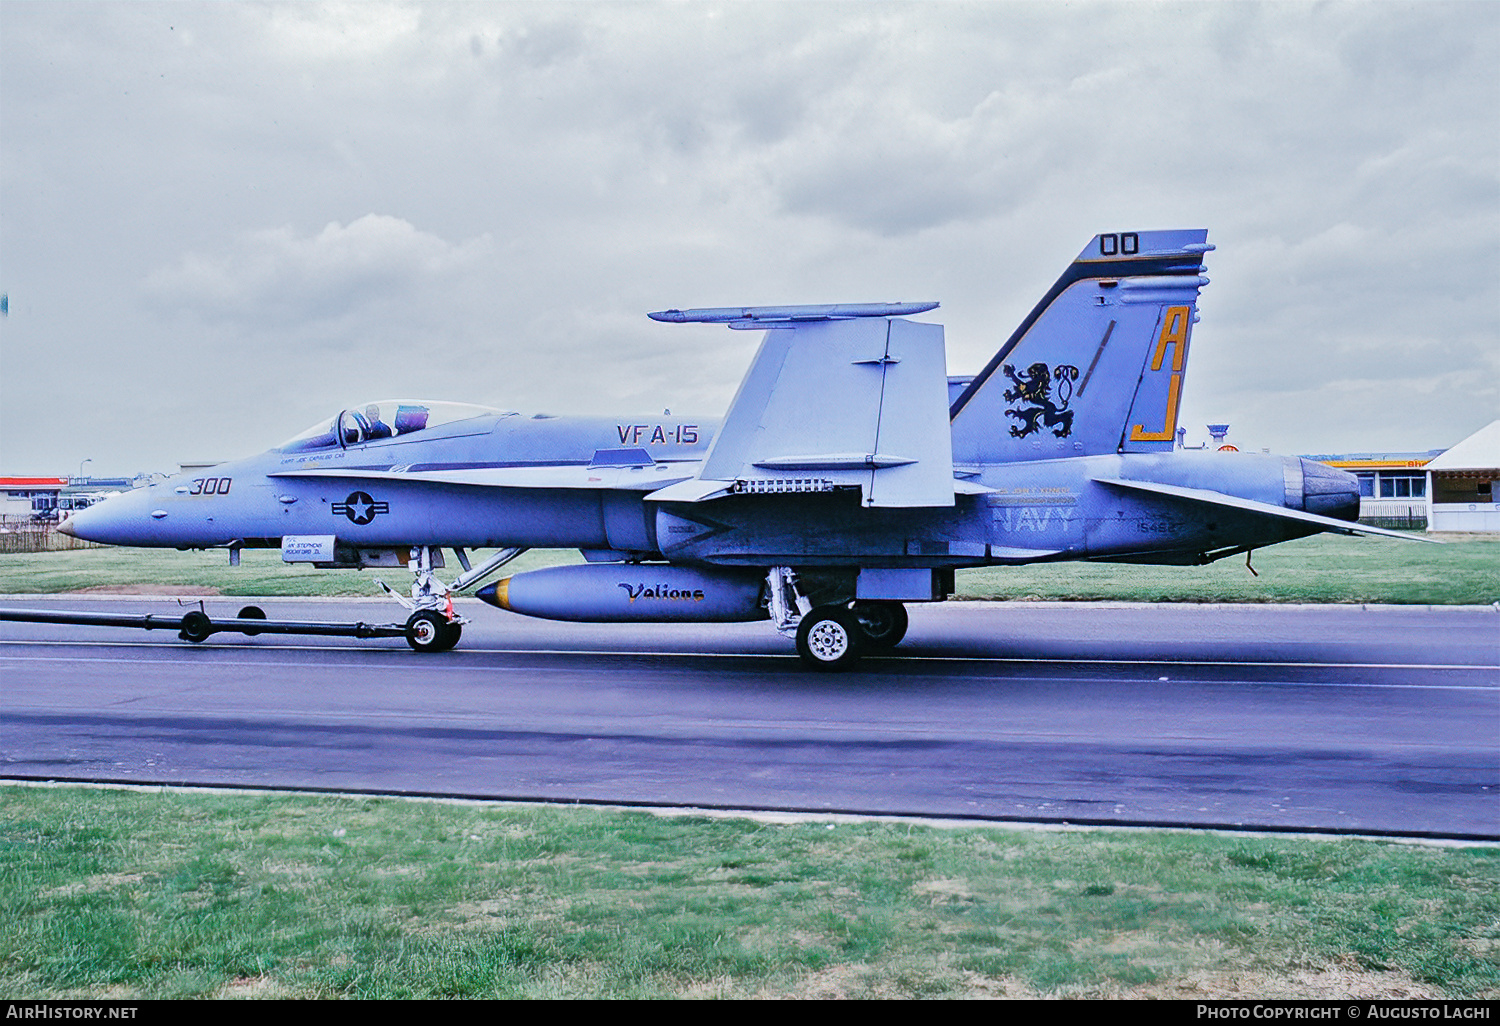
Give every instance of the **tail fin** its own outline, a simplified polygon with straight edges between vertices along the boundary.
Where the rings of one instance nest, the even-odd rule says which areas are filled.
[[[954,464],[1008,462],[1110,453],[1170,450],[1174,443],[1182,384],[1199,289],[1209,279],[1202,277],[1207,231],[1200,229],[1101,234],[1092,240],[950,408]]]

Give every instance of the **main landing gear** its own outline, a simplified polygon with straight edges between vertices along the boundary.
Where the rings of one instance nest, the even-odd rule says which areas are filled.
[[[905,636],[909,623],[907,611],[901,603],[893,601],[864,601],[854,603],[853,611],[865,644],[872,651],[888,651],[896,647]]]
[[[857,662],[864,644],[858,622],[852,611],[844,606],[828,605],[815,608],[801,618],[796,635],[797,650],[804,662],[821,671],[834,671],[849,668]]]
[[[815,606],[799,589],[796,574],[790,568],[778,567],[768,571],[767,588],[771,616],[781,634],[795,638],[798,654],[807,665],[822,672],[849,669],[864,655],[890,651],[903,639],[908,627],[908,616],[903,604],[893,601],[856,601]]]

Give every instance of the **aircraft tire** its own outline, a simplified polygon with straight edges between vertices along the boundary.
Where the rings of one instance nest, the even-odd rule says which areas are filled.
[[[863,634],[852,611],[842,606],[828,605],[814,608],[802,618],[797,634],[797,650],[804,663],[819,671],[830,672],[848,669],[858,661],[863,640]]]
[[[905,636],[909,623],[908,615],[902,603],[893,601],[856,602],[854,611],[864,647],[870,651],[888,651],[896,647]]]
[[[444,615],[430,610],[422,610],[412,614],[406,625],[406,639],[413,650],[422,653],[436,653],[449,650],[457,644],[461,635],[461,625],[450,623]]]

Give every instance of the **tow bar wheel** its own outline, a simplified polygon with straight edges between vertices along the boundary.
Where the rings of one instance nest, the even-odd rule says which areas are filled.
[[[447,651],[457,644],[461,636],[461,625],[449,622],[443,614],[429,610],[414,612],[406,623],[406,638],[411,648],[418,652],[431,653]]]
[[[236,617],[240,619],[263,620],[267,619],[265,612],[260,607],[253,605],[247,605],[239,610]],[[261,632],[250,628],[243,629],[244,634],[251,637],[258,636]]]
[[[834,671],[848,668],[858,661],[860,636],[857,622],[851,611],[839,606],[822,606],[814,609],[803,617],[798,629],[797,640],[798,653],[807,664],[821,671]]]
[[[211,620],[206,614],[198,610],[191,610],[183,616],[180,623],[179,638],[197,644],[206,641],[214,632]]]

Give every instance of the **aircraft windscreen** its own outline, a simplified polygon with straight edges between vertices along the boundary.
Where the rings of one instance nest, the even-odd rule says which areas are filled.
[[[278,447],[283,452],[305,451],[354,445],[406,436],[470,419],[502,415],[503,411],[488,407],[461,403],[407,400],[383,400],[352,405],[331,418],[323,419]]]

